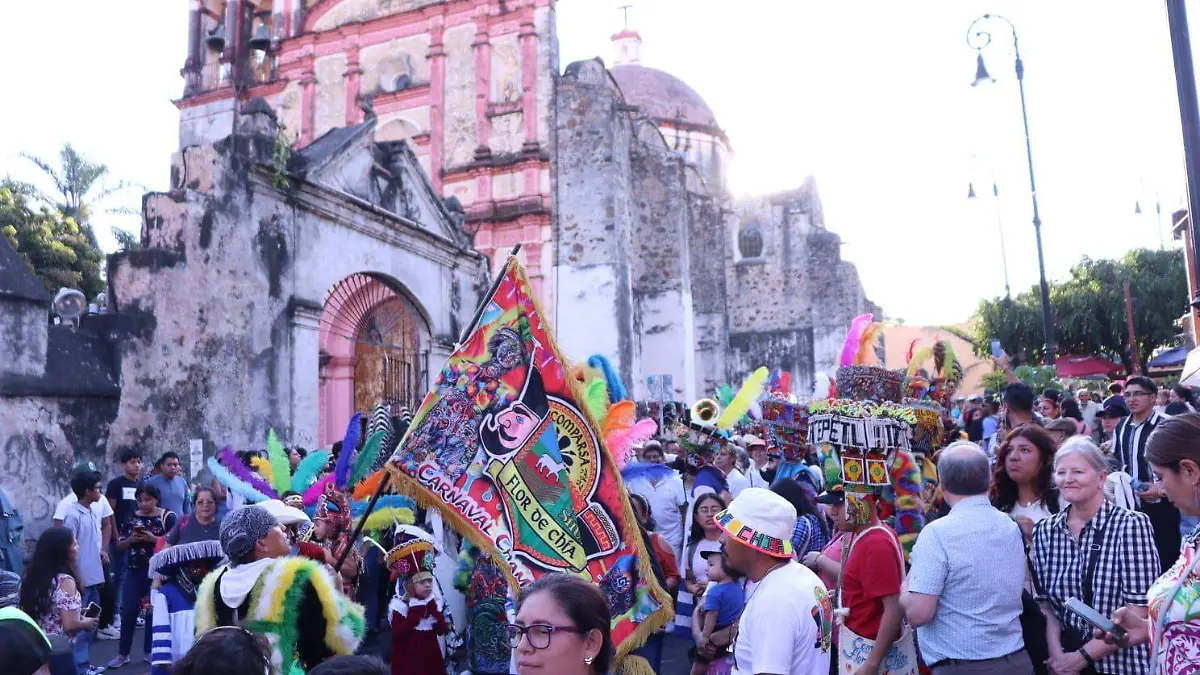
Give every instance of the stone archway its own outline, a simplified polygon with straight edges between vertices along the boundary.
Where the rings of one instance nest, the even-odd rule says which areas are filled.
[[[327,295],[320,318],[319,403],[320,413],[318,425],[319,446],[326,447],[341,439],[347,423],[355,411],[368,411],[381,401],[391,404],[395,410],[404,405],[415,411],[425,393],[431,340],[430,324],[426,316],[397,282],[374,274],[356,273],[342,280]]]

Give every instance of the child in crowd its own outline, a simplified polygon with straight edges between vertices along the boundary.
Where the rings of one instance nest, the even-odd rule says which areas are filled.
[[[403,541],[406,537],[400,536],[401,541],[388,553],[387,562],[394,575],[403,583],[404,594],[398,592],[389,605],[392,631],[392,657],[391,666],[393,675],[445,675],[446,668],[438,637],[447,633],[449,628],[440,599],[433,595],[434,581],[433,573],[436,555],[431,541],[417,538]]]
[[[692,625],[696,644],[695,656],[691,675],[714,674],[713,667],[719,672],[727,673],[730,669],[728,645],[717,646],[712,643],[712,635],[732,625],[740,616],[745,604],[743,585],[740,574],[727,566],[720,550],[701,553],[708,564],[707,576],[710,583],[703,597],[703,605],[697,607]]]

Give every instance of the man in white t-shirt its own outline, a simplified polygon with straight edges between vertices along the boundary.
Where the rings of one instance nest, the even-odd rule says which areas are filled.
[[[115,532],[114,513],[111,505],[107,499],[101,499],[89,505],[96,517],[96,521],[99,525],[99,538],[103,546],[102,553],[106,561]],[[62,526],[68,510],[79,501],[77,496],[72,492],[58,502],[53,515],[53,521],[56,526]],[[75,469],[76,473],[84,471],[98,472],[94,462],[86,461],[78,464]]]
[[[791,540],[797,516],[795,507],[778,495],[764,488],[746,488],[715,521],[723,531],[722,549],[726,562],[756,584],[746,601],[732,649],[734,656],[734,675],[807,675],[828,672],[830,667],[833,614],[832,598],[823,583],[813,572],[794,561]]]
[[[736,456],[737,448],[731,443],[723,443],[717,453],[713,463],[724,475],[731,495],[735,498],[745,489],[750,486],[750,482],[736,467]]]
[[[630,469],[626,485],[628,490],[645,498],[649,504],[658,532],[670,543],[678,555],[682,548],[684,536],[683,525],[683,508],[688,503],[682,479],[676,471],[664,464],[664,453],[661,444],[656,441],[648,441],[642,451],[642,463]]]

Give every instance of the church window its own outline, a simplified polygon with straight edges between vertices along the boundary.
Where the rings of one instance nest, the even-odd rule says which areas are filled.
[[[764,246],[763,232],[761,223],[758,218],[741,221],[738,232],[738,247],[740,258],[745,259],[762,257]]]

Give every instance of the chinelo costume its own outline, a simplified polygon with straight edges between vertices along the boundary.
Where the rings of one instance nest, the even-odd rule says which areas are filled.
[[[300,675],[331,656],[355,653],[365,631],[362,608],[338,591],[338,583],[323,564],[299,557],[288,556],[274,559],[259,559],[221,567],[206,576],[197,593],[195,615],[197,637],[219,626],[236,625],[266,637],[271,649],[271,675]],[[221,525],[221,546],[231,560],[244,560],[277,522],[263,507],[249,505],[230,512]]]
[[[840,482],[859,527],[873,522],[871,515],[877,508],[881,521],[890,522],[899,540],[893,547],[903,576],[904,564],[925,521],[925,509],[921,497],[921,473],[912,450],[912,435],[918,419],[913,407],[902,405],[907,377],[905,371],[891,371],[874,364],[875,343],[883,328],[868,313],[853,320],[842,354],[836,381],[837,398],[812,400],[809,407],[807,441],[816,448],[831,486]],[[850,610],[841,603],[845,600],[842,590],[846,573],[839,577],[839,673],[856,673],[875,644],[873,639],[855,633],[845,623]],[[916,673],[918,666],[912,628],[903,623],[901,633],[883,660],[881,672],[907,675]],[[861,530],[842,553],[843,571],[848,570],[856,543],[883,524]]]
[[[195,634],[195,609],[197,586],[208,572],[225,556],[220,543],[212,539],[172,546],[154,555],[150,562],[150,572],[162,575],[164,582],[157,592],[151,593],[152,623],[148,629],[152,631],[151,675],[167,675],[173,663],[177,661],[191,648]]]

